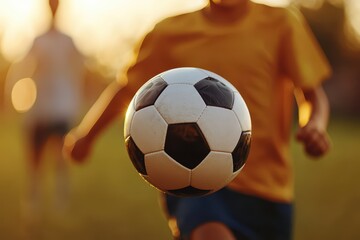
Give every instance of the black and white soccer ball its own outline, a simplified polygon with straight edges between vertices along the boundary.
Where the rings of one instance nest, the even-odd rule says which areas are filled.
[[[224,187],[239,174],[245,163],[249,152],[251,140],[251,120],[247,106],[237,89],[221,76],[206,70],[197,68],[175,68],[159,74],[148,81],[138,90],[128,107],[125,118],[124,131],[126,147],[131,161],[141,176],[154,187],[169,194],[180,196],[200,196],[214,192]]]

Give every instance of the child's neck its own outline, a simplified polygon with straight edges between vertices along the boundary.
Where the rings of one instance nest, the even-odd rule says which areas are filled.
[[[231,6],[224,6],[219,4],[213,3],[211,0],[209,4],[204,10],[204,15],[209,19],[212,21],[219,23],[225,23],[223,24],[235,22],[241,20],[247,13],[249,9],[249,1],[245,0],[246,1],[242,1],[235,5],[230,7]]]

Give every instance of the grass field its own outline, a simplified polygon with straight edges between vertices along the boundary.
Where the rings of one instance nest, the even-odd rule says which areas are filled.
[[[130,240],[145,239],[150,240],[171,239],[167,225],[159,208],[156,190],[148,186],[138,175],[128,159],[123,145],[121,120],[110,127],[98,141],[91,157],[88,162],[82,165],[71,165],[70,174],[72,185],[70,206],[67,212],[62,214],[56,212],[52,205],[53,195],[53,163],[48,161],[45,167],[43,204],[44,208],[41,213],[36,234],[36,239],[56,240],[86,240],[106,240],[119,239]],[[359,223],[360,217],[360,189],[358,185],[360,181],[360,127],[359,120],[338,120],[331,121],[330,130],[334,147],[331,153],[320,161],[313,161],[306,158],[300,146],[293,144],[293,151],[296,181],[295,189],[296,198],[295,240],[353,240],[360,239]],[[21,124],[19,117],[0,117],[0,147],[1,151],[0,166],[0,239],[8,240],[17,239],[23,239],[23,225],[21,209],[26,183],[25,154],[22,147],[22,131],[17,127]],[[47,152],[46,156],[51,158],[51,153]]]

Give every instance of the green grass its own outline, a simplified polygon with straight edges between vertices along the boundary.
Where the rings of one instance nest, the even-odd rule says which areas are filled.
[[[125,153],[122,133],[121,122],[110,127],[98,141],[90,158],[83,164],[72,164],[70,174],[72,186],[71,191],[71,202],[69,211],[63,214],[57,213],[53,207],[54,165],[50,152],[45,153],[48,158],[44,170],[43,194],[44,204],[40,221],[36,224],[40,226],[40,230],[33,234],[38,239],[55,240],[72,239],[76,240],[139,239],[170,239],[170,233],[162,213],[159,209],[157,191],[144,182],[138,174]],[[1,150],[0,173],[0,239],[22,239],[23,223],[21,213],[21,203],[24,199],[26,183],[26,161],[21,139],[22,133],[19,127],[21,123],[17,118],[1,119],[0,130],[1,134],[0,143]]]
[[[360,190],[359,186],[360,180],[360,123],[359,119],[350,120],[340,119],[333,119],[330,124],[329,130],[332,140],[332,150],[329,155],[320,160],[312,160],[306,157],[299,145],[293,145],[293,155],[295,159],[295,170],[296,182],[295,186],[296,200],[295,239],[299,240],[308,239],[323,240],[321,239],[334,240],[339,239],[348,240],[360,239],[359,223],[360,215]]]
[[[107,129],[98,141],[88,162],[81,165],[71,164],[70,174],[72,186],[71,203],[67,212],[63,214],[57,214],[52,205],[53,193],[53,164],[50,160],[45,164],[44,184],[44,203],[36,239],[56,240],[65,239],[70,240],[145,239],[150,240],[171,239],[167,224],[159,207],[157,195],[157,191],[144,182],[136,172],[125,152],[123,142],[121,121]],[[337,119],[331,122],[330,131],[333,141],[333,149],[330,154],[321,160],[315,161],[307,158],[302,151],[301,146],[293,144],[293,151],[296,181],[295,189],[296,197],[295,240],[349,240],[360,239],[360,233],[358,227],[360,216],[360,189],[358,185],[360,178],[359,170],[360,166],[360,126],[358,121]],[[1,151],[0,166],[0,239],[21,239],[23,224],[21,210],[21,202],[24,198],[26,182],[25,153],[22,146],[22,135],[19,117],[8,116],[0,118],[0,147]],[[50,157],[52,153],[48,152],[45,156]]]

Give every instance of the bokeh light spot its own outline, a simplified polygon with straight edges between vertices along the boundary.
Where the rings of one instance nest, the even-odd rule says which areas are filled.
[[[34,105],[36,98],[37,93],[36,86],[36,85],[33,79],[29,78],[24,78],[17,81],[12,90],[11,94],[11,98],[12,104],[15,110],[19,112],[25,112],[29,110]]]

